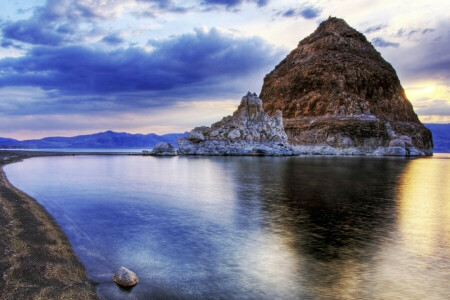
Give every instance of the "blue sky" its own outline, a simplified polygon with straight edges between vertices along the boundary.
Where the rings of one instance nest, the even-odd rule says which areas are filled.
[[[259,93],[264,76],[295,47],[299,41],[314,31],[319,23],[331,15],[345,19],[349,25],[364,33],[385,59],[393,65],[397,72],[408,97],[423,122],[450,122],[450,5],[450,1],[339,1],[209,0],[187,1],[165,0],[0,0],[0,132],[0,136],[21,139],[58,135],[67,136],[111,130],[139,133],[157,133],[182,132],[200,125],[208,125],[226,115],[231,114],[247,91]]]

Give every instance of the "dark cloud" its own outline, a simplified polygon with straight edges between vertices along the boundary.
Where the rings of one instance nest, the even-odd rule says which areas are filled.
[[[5,39],[3,39],[0,44],[1,47],[4,48],[9,48],[22,49],[22,46],[16,44],[9,40]]]
[[[408,37],[411,37],[417,33],[421,32],[420,31],[419,29],[413,29],[415,30],[410,30],[408,33]]]
[[[100,7],[94,5],[93,1],[87,3],[90,5],[83,5],[75,0],[47,0],[44,6],[33,8],[33,14],[29,19],[12,22],[6,22],[2,27],[2,35],[6,38],[26,43],[38,45],[44,45],[59,46],[67,43],[77,41],[80,37],[75,32],[79,32],[78,28],[79,22],[92,22],[99,19],[103,19],[107,16],[98,11]]]
[[[402,28],[397,31],[396,36],[402,38],[402,37],[411,38],[417,35],[418,34],[422,34],[422,35],[433,32],[436,30],[432,28],[428,28],[420,29],[422,28],[408,29]]]
[[[16,40],[21,42],[39,45],[48,45],[57,46],[72,40],[72,38],[66,34],[58,31],[54,26],[46,26],[45,24],[39,25],[40,22],[33,18],[29,20],[23,20],[15,22],[9,22],[4,25],[2,29],[3,36],[6,38]]]
[[[403,29],[399,29],[396,34],[397,37],[403,37],[404,33],[405,35],[406,30],[402,28]]]
[[[370,33],[376,32],[386,27],[386,25],[384,24],[377,24],[379,25],[375,25],[367,28],[367,29],[363,32],[367,34]]]
[[[5,58],[0,61],[0,87],[28,86],[41,88],[50,92],[49,98],[73,97],[60,105],[79,103],[84,97],[87,102],[96,104],[101,110],[105,107],[102,103],[121,101],[129,101],[131,105],[149,98],[150,93],[158,105],[165,105],[161,98],[175,98],[189,93],[200,98],[216,93],[224,86],[228,87],[230,82],[254,74],[261,76],[258,72],[276,63],[282,57],[281,52],[260,38],[238,38],[222,33],[214,28],[208,31],[198,30],[194,33],[177,36],[167,40],[149,42],[154,51],[149,52],[141,48],[133,47],[108,52],[88,47],[76,46],[55,47],[37,46],[31,49],[25,56],[16,58]],[[86,110],[93,109],[94,105],[86,104]],[[52,104],[53,110],[59,105]],[[243,81],[240,86],[235,88],[242,89]]]
[[[103,37],[101,41],[110,45],[115,46],[122,44],[124,41],[125,40],[118,35],[119,34],[111,34],[104,37]]]
[[[119,7],[127,4],[127,2],[112,0],[101,1],[99,0],[88,0],[81,2],[77,0],[47,0],[43,6],[35,7],[32,15],[29,19],[5,22],[1,29],[2,33],[5,38],[35,45],[60,46],[83,41],[89,33],[88,26],[81,26],[86,24],[93,28],[97,22],[105,20],[110,20],[115,18]],[[143,13],[143,16],[155,16],[155,12],[159,13],[163,12],[182,13],[188,12],[186,8],[174,5],[172,1],[168,0],[134,0],[138,2],[147,3],[152,5],[147,13]]]
[[[380,37],[375,37],[377,38],[372,39],[372,44],[377,47],[395,47],[395,48],[399,47],[399,43],[398,43],[387,41]]]
[[[42,6],[32,8],[33,14],[29,19],[4,22],[1,26],[1,32],[4,38],[34,45],[60,46],[83,41],[89,33],[87,26],[81,26],[87,24],[92,26],[99,21],[108,20],[115,18],[119,7],[129,4],[132,0],[128,1],[107,0],[103,1],[99,0],[86,0],[82,2],[77,0],[47,0],[45,4]],[[186,13],[192,10],[205,10],[205,6],[211,9],[223,8],[230,9],[235,9],[245,2],[251,2],[256,4],[260,7],[267,5],[269,0],[203,0],[197,4],[189,7],[177,5],[173,0],[133,0],[139,3],[147,3],[150,5],[145,9],[141,9],[133,14],[139,17],[147,17],[154,18],[163,13],[174,13],[181,14]]]
[[[290,9],[281,14],[285,17],[292,17],[297,15],[297,14],[296,10],[292,9]]]
[[[316,17],[319,16],[319,15],[321,11],[320,9],[312,7],[307,7],[301,10],[300,11],[300,15],[305,18],[307,19],[311,19]]]
[[[141,10],[137,12],[135,12],[135,14],[141,17],[146,17],[153,18],[157,17],[158,12],[159,13],[166,13],[168,12],[173,13],[177,13],[181,14],[189,12],[192,8],[188,7],[179,6],[175,4],[174,3],[173,1],[169,0],[135,0],[138,2],[153,4],[152,5],[149,9],[145,10]]]
[[[137,2],[145,2],[154,4],[160,8],[163,9],[168,8],[172,6],[173,6],[173,2],[170,0],[137,0]]]
[[[306,19],[313,19],[319,16],[321,12],[321,9],[312,6],[308,6],[300,9],[289,9],[284,11],[280,11],[276,14],[285,17],[298,17],[298,16],[302,17]]]
[[[230,8],[238,6],[244,3],[245,2],[251,2],[255,3],[260,7],[264,6],[268,4],[269,0],[203,0],[201,5],[219,5],[224,6]]]

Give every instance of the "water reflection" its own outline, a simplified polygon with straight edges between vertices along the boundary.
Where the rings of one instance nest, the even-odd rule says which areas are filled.
[[[449,159],[392,159],[317,157],[273,158],[228,157],[216,158],[89,157],[61,158],[37,158],[7,167],[6,172],[12,183],[35,197],[51,212],[66,231],[102,295],[108,299],[183,298],[274,299],[441,299],[448,295],[446,283],[450,281]],[[122,291],[110,282],[111,272],[122,264],[136,271],[141,278],[139,286],[130,291]]]
[[[367,277],[374,255],[379,251],[383,241],[390,239],[390,234],[395,227],[396,203],[394,195],[400,176],[409,162],[405,160],[388,160],[360,158],[310,158],[304,159],[292,158],[255,164],[250,161],[239,164],[239,174],[246,175],[239,178],[242,195],[237,198],[243,201],[241,207],[246,207],[248,196],[248,186],[260,187],[253,198],[261,200],[260,208],[263,212],[265,225],[271,233],[275,233],[283,244],[291,249],[287,252],[294,253],[297,259],[291,261],[304,294],[308,297],[324,299],[370,298],[373,291],[369,289],[373,282]]]

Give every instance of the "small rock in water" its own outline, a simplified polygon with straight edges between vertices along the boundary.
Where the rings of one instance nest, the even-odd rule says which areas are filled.
[[[142,153],[145,155],[167,156],[175,156],[179,154],[172,144],[164,142],[160,142],[148,153],[146,154]]]
[[[139,280],[136,274],[128,269],[124,267],[122,267],[114,274],[113,279],[119,286],[126,287],[131,287],[137,284]]]

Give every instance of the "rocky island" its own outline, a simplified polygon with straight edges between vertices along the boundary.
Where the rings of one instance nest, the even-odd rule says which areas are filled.
[[[352,28],[342,19],[331,17],[319,25],[315,32],[301,41],[295,49],[266,76],[259,98],[254,94],[249,93],[243,97],[238,110],[231,116],[226,117],[209,127],[197,127],[190,132],[187,138],[178,138],[179,154],[186,155],[285,155],[308,154],[339,155],[414,156],[428,156],[433,154],[432,132],[421,123],[407,98],[394,69],[362,34]]]
[[[243,97],[239,106],[232,116],[225,117],[220,121],[213,124],[209,127],[204,126],[195,128],[189,132],[188,137],[178,138],[179,154],[188,155],[264,155],[268,156],[287,155],[295,155],[294,148],[287,143],[287,136],[284,130],[281,112],[275,112],[273,118],[263,111],[263,104],[256,94],[249,93]]]
[[[295,146],[299,152],[313,154],[338,154],[415,156],[432,155],[433,145],[431,132],[419,120],[406,96],[394,69],[367,40],[364,35],[349,26],[344,20],[331,17],[320,24],[316,31],[301,41],[296,48],[265,77],[260,97],[268,114],[276,114],[279,110],[283,114],[285,130],[290,144]]]
[[[330,18],[320,24],[316,31],[301,41],[295,49],[266,76],[259,98],[254,93],[244,96],[238,110],[231,116],[226,117],[209,127],[198,127],[192,130],[187,138],[178,139],[179,155],[284,155],[307,154],[341,155],[422,156],[433,155],[432,133],[419,120],[406,96],[394,69],[361,33],[350,27],[343,19]]]

